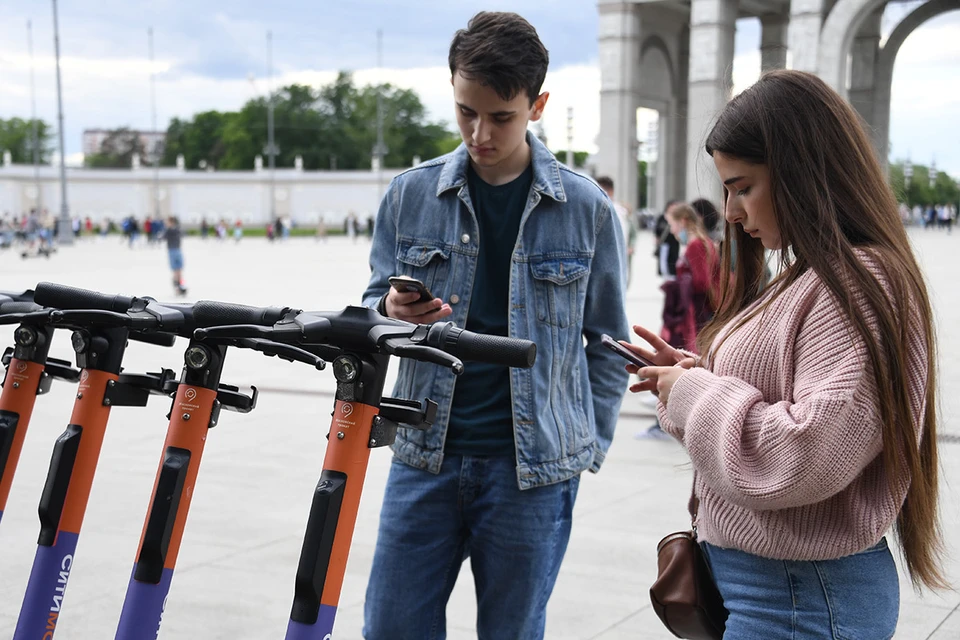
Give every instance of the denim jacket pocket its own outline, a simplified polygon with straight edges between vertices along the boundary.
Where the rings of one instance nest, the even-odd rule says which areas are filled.
[[[582,307],[581,300],[585,295],[585,286],[584,278],[589,274],[590,262],[588,258],[574,257],[531,256],[530,267],[534,282],[534,291],[538,320],[560,327],[566,327],[581,321]]]
[[[398,245],[397,258],[400,271],[399,275],[406,275],[417,279],[424,283],[435,295],[442,295],[437,289],[437,284],[441,285],[446,282],[449,276],[450,262],[450,252],[448,248],[443,242],[434,240],[401,240]]]

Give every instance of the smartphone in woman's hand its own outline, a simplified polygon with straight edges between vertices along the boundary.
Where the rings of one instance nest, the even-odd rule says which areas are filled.
[[[659,366],[654,363],[649,361],[628,349],[610,336],[606,334],[602,334],[601,339],[601,343],[612,351],[616,353],[631,363],[641,368]]]

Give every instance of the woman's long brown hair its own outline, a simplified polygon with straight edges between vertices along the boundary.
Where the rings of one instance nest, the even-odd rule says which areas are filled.
[[[897,204],[860,119],[848,103],[816,76],[801,71],[771,71],[725,106],[706,143],[707,153],[718,152],[769,168],[773,207],[781,238],[781,272],[770,293],[747,317],[760,313],[776,296],[809,269],[814,270],[841,306],[864,341],[877,387],[882,431],[884,468],[892,492],[904,476],[910,478],[906,497],[895,526],[914,587],[949,588],[942,569],[943,550],[938,511],[937,396],[935,334],[927,289],[898,212]],[[722,277],[718,313],[697,339],[700,352],[707,354],[719,334],[764,292],[765,248],[738,225],[727,223],[721,271],[728,274],[732,265],[732,243],[737,247],[733,282]],[[909,337],[921,332],[926,344],[927,387],[919,443],[915,429],[916,421],[908,391]],[[855,249],[869,249],[885,272],[883,284],[856,256]],[[853,302],[859,298],[869,306],[874,324],[872,332],[862,307]]]

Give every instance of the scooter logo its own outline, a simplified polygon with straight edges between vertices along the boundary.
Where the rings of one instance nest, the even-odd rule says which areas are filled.
[[[162,604],[160,614],[158,621],[158,626],[155,638],[159,638],[160,632],[160,628],[162,625],[162,621],[165,610],[167,603],[167,597],[165,597]]]
[[[41,640],[49,640],[53,638],[53,634],[56,628],[66,587],[71,571],[73,559],[72,555],[68,554],[62,558],[59,572],[58,583],[54,590],[55,594],[52,598],[52,605],[49,609],[46,628]]]
[[[88,380],[89,374],[86,370],[83,370],[80,375],[80,384],[84,383]]]
[[[24,362],[18,362],[16,367],[17,371],[21,373],[27,370],[27,364]]]
[[[353,405],[348,403],[344,403],[341,407],[341,411],[344,417],[349,417],[353,413],[354,409]]]
[[[187,401],[192,401],[196,398],[197,394],[196,390],[192,388],[188,388],[185,392],[184,396]]]

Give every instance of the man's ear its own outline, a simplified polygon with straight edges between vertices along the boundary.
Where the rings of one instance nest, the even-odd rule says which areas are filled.
[[[534,102],[532,114],[531,113],[530,121],[537,121],[541,118],[549,97],[549,92],[542,92]]]

